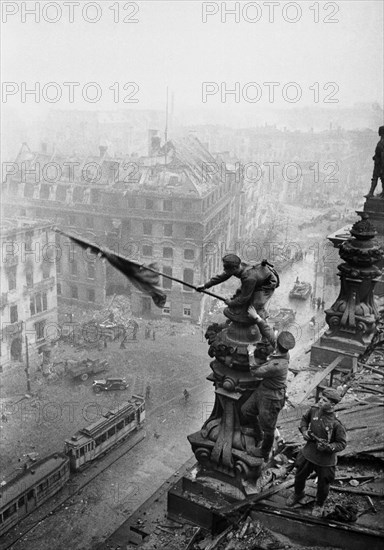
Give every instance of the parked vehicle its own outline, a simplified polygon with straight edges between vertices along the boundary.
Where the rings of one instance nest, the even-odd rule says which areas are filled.
[[[55,453],[31,464],[27,465],[10,479],[1,485],[0,490],[0,535],[3,534],[42,504],[50,497],[57,493],[70,478],[69,459],[64,453]]]
[[[312,287],[310,283],[297,281],[294,285],[293,289],[290,291],[289,296],[290,299],[297,299],[304,300],[308,299],[312,291]]]
[[[107,371],[109,368],[108,362],[105,360],[101,361],[97,359],[95,360],[85,359],[80,361],[67,360],[67,371],[73,379],[79,378],[83,381],[87,380],[91,374],[95,374],[101,372]]]
[[[295,321],[296,313],[293,309],[287,308],[280,308],[279,310],[273,313],[269,316],[268,321],[273,327],[274,331],[275,330],[281,331],[285,327]]]
[[[87,464],[106,452],[112,447],[123,440],[133,431],[142,427],[145,419],[145,401],[143,397],[134,395],[132,400],[121,404],[115,409],[109,411],[96,421],[85,428],[80,429],[71,439],[65,440],[65,452],[69,457],[71,470],[76,471],[81,469]]]
[[[104,391],[120,390],[124,390],[128,388],[128,384],[124,378],[106,378],[108,379],[93,380],[93,390],[97,393]]]

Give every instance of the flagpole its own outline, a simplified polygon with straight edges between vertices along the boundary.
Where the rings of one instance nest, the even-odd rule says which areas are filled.
[[[184,281],[156,270],[144,264],[141,264],[108,249],[83,240],[82,237],[74,235],[72,236],[69,234],[64,232],[57,228],[54,228],[55,231],[70,239],[78,244],[89,245],[89,249],[93,248],[98,250],[100,255],[104,255],[108,260],[108,255],[112,255],[125,261],[129,262],[134,265],[138,268],[141,268],[162,276],[166,278],[184,285],[200,293],[203,293],[225,302],[226,302],[226,298],[213,293],[206,290],[197,290],[197,287]]]

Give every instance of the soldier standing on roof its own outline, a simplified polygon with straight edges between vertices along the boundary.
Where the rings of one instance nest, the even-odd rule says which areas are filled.
[[[294,493],[287,501],[287,506],[292,506],[300,501],[305,495],[304,491],[306,480],[314,470],[318,478],[316,501],[312,514],[317,517],[322,517],[324,509],[324,504],[329,492],[330,484],[334,481],[337,461],[336,453],[346,448],[346,431],[343,425],[335,416],[334,407],[341,399],[340,395],[334,388],[325,388],[322,393],[317,404],[309,409],[303,416],[299,428],[306,442],[305,446],[300,450],[296,460],[296,471]]]
[[[384,198],[384,126],[380,126],[378,132],[380,139],[376,146],[375,153],[373,158],[374,162],[374,168],[371,183],[371,187],[368,193],[367,197],[373,197],[379,178],[380,178],[382,185],[382,191],[380,195],[377,196],[380,198]]]
[[[289,357],[289,350],[295,346],[294,336],[288,331],[281,332],[275,340],[272,328],[259,316],[254,308],[250,307],[248,311],[250,316],[255,320],[263,337],[271,346],[276,342],[276,349],[264,362],[260,361],[257,346],[248,345],[250,371],[253,376],[261,381],[259,385],[244,404],[241,410],[242,414],[255,431],[255,436],[262,438],[261,448],[256,451],[255,456],[261,456],[267,461],[274,442],[274,435],[279,413],[284,406],[286,398],[286,382],[288,373]]]
[[[224,282],[233,276],[241,280],[241,286],[236,292],[234,296],[226,301],[228,308],[226,316],[231,320],[249,324],[250,319],[247,313],[248,306],[253,305],[257,311],[263,318],[267,318],[267,313],[265,309],[265,305],[271,297],[274,291],[279,285],[279,278],[277,273],[272,266],[267,260],[263,260],[260,264],[252,266],[242,261],[237,255],[231,254],[227,254],[222,258],[223,266],[223,273],[213,277],[206,283],[197,287],[198,292]]]

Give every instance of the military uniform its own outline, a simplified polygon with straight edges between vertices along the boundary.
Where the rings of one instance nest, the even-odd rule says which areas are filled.
[[[265,317],[266,313],[264,307],[267,302],[271,297],[275,289],[279,284],[278,276],[271,266],[262,263],[256,266],[251,266],[241,261],[239,272],[233,274],[225,271],[211,278],[208,282],[203,285],[203,288],[207,289],[224,282],[234,276],[241,280],[241,287],[237,290],[235,294],[228,302],[228,306],[231,310],[238,311],[246,310],[249,305],[254,305],[259,314]]]
[[[330,484],[334,481],[336,468],[337,458],[336,453],[342,451],[346,446],[346,431],[344,427],[333,412],[326,412],[322,410],[317,406],[313,406],[303,415],[299,429],[304,434],[308,431],[308,436],[312,438],[306,444],[300,451],[296,461],[295,494],[300,495],[304,491],[306,480],[314,470],[318,476],[317,495],[316,501],[318,506],[323,506],[329,492]],[[324,440],[324,445],[317,440],[319,440]]]
[[[250,370],[253,376],[261,381],[259,385],[242,407],[241,411],[246,421],[254,428],[255,436],[259,436],[262,441],[260,453],[263,458],[267,459],[272,448],[274,440],[274,435],[279,413],[284,406],[286,395],[286,383],[288,371],[289,359],[289,353],[283,353],[275,352],[267,361],[260,366],[251,366]]]
[[[383,187],[382,192],[379,196],[383,198],[384,196],[384,134],[384,127],[379,127],[379,135],[381,135],[381,139],[377,144],[373,158],[374,162],[374,167],[371,186],[368,196],[373,196],[379,179],[380,178]]]

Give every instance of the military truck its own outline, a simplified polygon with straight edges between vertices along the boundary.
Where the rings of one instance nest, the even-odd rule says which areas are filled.
[[[74,379],[79,379],[83,381],[87,380],[91,375],[101,372],[107,371],[109,369],[108,360],[102,360],[102,361],[98,359],[94,360],[88,358],[81,361],[68,360],[66,369],[68,374]]]

